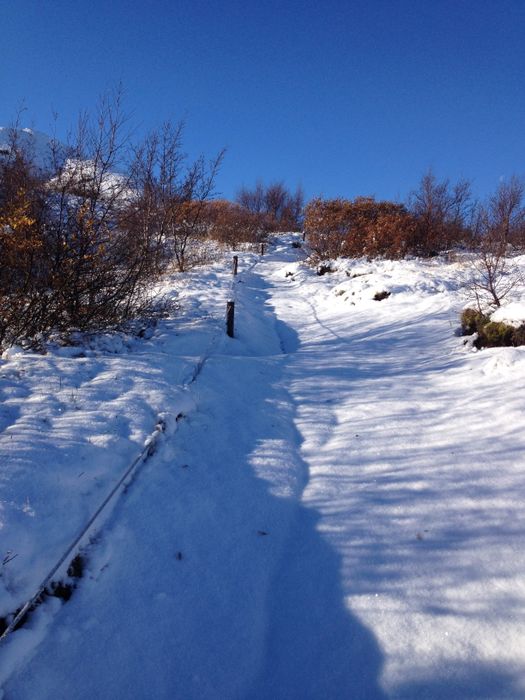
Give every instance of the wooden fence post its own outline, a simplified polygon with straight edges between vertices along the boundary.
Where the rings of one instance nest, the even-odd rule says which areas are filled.
[[[238,257],[239,256],[235,255],[233,257],[233,276],[236,276],[238,271]]]
[[[234,338],[234,301],[228,301],[226,309],[226,330],[227,334],[230,338]]]
[[[262,257],[263,256],[265,251],[265,247],[264,243],[261,243],[260,249],[260,253]]]

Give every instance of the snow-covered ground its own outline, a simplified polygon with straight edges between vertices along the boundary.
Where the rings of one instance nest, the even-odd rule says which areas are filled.
[[[7,698],[287,698],[525,698],[525,592],[523,431],[525,347],[473,351],[455,334],[467,272],[461,263],[346,261],[324,277],[301,263],[302,252],[291,246],[293,236],[282,236],[268,255],[240,254],[240,274],[234,285],[226,264],[167,281],[165,288],[181,302],[179,315],[162,323],[149,339],[96,339],[89,348],[53,348],[44,356],[12,349],[0,364],[1,422],[0,528],[4,562],[0,569],[0,616],[13,611],[27,599],[143,445],[161,413],[169,426],[160,446],[85,542],[86,573],[67,605],[50,598],[0,648],[0,683]],[[228,339],[223,332],[224,303],[233,293],[236,299],[236,339]],[[377,292],[391,292],[383,301],[373,300]]]

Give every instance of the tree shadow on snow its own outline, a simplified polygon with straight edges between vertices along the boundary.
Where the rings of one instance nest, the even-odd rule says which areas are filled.
[[[320,517],[316,510],[300,505],[300,495],[308,480],[308,468],[300,456],[301,437],[294,426],[295,407],[285,387],[284,372],[288,354],[299,350],[299,340],[294,330],[271,314],[261,321],[261,305],[267,309],[267,284],[254,274],[246,279],[243,289],[245,317],[241,320],[251,331],[250,345],[254,347],[254,336],[262,340],[255,355],[250,359],[238,346],[243,340],[231,343],[231,352],[243,358],[238,362],[231,392],[245,394],[245,408],[242,423],[237,425],[236,440],[241,449],[236,456],[248,483],[240,486],[253,494],[255,501],[252,511],[270,531],[263,545],[272,548],[265,601],[264,649],[260,662],[260,670],[247,691],[240,694],[245,699],[322,699],[339,698],[377,700],[385,698],[378,681],[382,665],[382,654],[372,633],[345,606],[341,578],[341,558],[318,531]],[[291,461],[297,481],[293,498],[283,498],[273,493],[271,484],[279,481],[278,470]],[[266,457],[262,471],[249,471],[249,465],[262,450]],[[251,383],[254,372],[257,377],[257,388]],[[283,357],[275,357],[276,347],[280,348]],[[269,320],[272,328],[273,339],[268,336]],[[267,445],[277,445],[273,455]],[[257,323],[264,323],[264,328],[256,329]],[[265,475],[264,468],[275,470]],[[251,320],[246,318],[247,313],[253,313]]]
[[[502,669],[489,664],[473,663],[471,665],[459,664],[455,666],[451,663],[447,667],[446,677],[440,678],[423,679],[418,682],[414,682],[399,686],[396,690],[396,696],[405,700],[441,700],[445,698],[460,698],[464,700],[513,700],[522,696],[523,689],[518,686],[516,679]]]
[[[13,681],[13,697],[34,697],[34,678],[39,678],[39,696],[166,698],[222,700],[383,700],[379,682],[383,656],[373,635],[346,606],[341,581],[342,559],[319,532],[319,513],[301,505],[300,495],[310,475],[300,455],[301,439],[293,423],[297,408],[287,392],[285,368],[299,343],[292,329],[276,323],[262,279],[246,275],[240,302],[239,336],[232,340],[223,338],[191,388],[198,406],[180,424],[173,438],[149,461],[114,513],[115,533],[108,526],[104,536],[115,543],[109,569],[104,563],[96,581],[81,587],[66,611],[76,634],[51,636],[24,672]],[[83,658],[80,681],[78,659]],[[49,662],[60,657],[60,665]]]
[[[290,545],[279,567],[269,591],[267,645],[264,666],[252,689],[246,697],[252,699],[284,698],[311,699],[338,698],[378,700],[385,697],[379,687],[378,678],[382,664],[382,656],[374,636],[344,605],[344,598],[340,583],[340,557],[322,538],[315,528],[320,517],[315,512],[303,507],[298,507],[290,537]]]

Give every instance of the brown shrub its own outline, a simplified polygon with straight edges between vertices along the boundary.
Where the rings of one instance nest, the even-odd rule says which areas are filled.
[[[137,149],[126,175],[123,160],[129,143],[121,134],[123,122],[118,100],[114,102],[103,100],[94,121],[81,120],[75,146],[71,150],[76,157],[54,163],[49,173],[40,172],[31,156],[14,146],[0,160],[0,346],[54,330],[62,332],[115,328],[139,315],[153,313],[151,284],[164,269],[168,254],[174,256],[180,271],[187,265],[193,240],[203,236],[202,213],[221,160],[221,154],[208,165],[201,158],[188,168],[180,149],[180,130],[168,126],[160,133],[154,133]],[[121,174],[115,175],[118,164]]]
[[[412,249],[416,254],[424,256],[431,256],[469,239],[471,234],[470,226],[473,208],[470,184],[467,180],[461,180],[452,186],[448,179],[439,181],[431,170],[421,177],[418,189],[411,193],[409,204],[409,209],[415,220],[416,226],[412,244]]]
[[[222,244],[235,248],[241,243],[247,242],[254,243],[259,240],[261,233],[259,218],[255,214],[235,203],[224,200],[215,200],[207,203],[204,218],[206,228],[208,236]]]
[[[375,220],[370,221],[366,229],[365,254],[371,257],[379,256],[394,259],[403,257],[412,249],[416,228],[416,224],[412,216],[405,211],[400,210],[380,211]]]
[[[305,212],[305,231],[311,248],[318,259],[328,259],[340,256],[363,256],[375,257],[382,256],[392,258],[402,257],[411,249],[415,235],[416,226],[415,221],[402,204],[385,201],[380,201],[367,197],[359,197],[352,201],[341,199],[328,200],[314,199],[307,206]]]

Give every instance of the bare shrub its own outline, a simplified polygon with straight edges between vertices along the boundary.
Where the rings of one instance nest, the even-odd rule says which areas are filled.
[[[503,301],[516,286],[523,283],[522,277],[512,258],[512,241],[519,243],[524,222],[524,214],[521,206],[522,188],[516,179],[512,178],[510,183],[501,185],[486,205],[477,207],[474,242],[476,254],[472,264],[472,273],[469,285],[469,291],[481,312],[486,306],[499,307]]]
[[[168,122],[161,130],[152,132],[135,152],[132,168],[132,183],[141,196],[132,208],[135,218],[134,230],[141,236],[145,236],[155,250],[156,266],[160,272],[170,258],[174,258],[179,271],[183,272],[194,263],[195,240],[200,240],[202,244],[206,237],[206,206],[213,193],[214,182],[224,155],[223,150],[208,163],[202,156],[189,165],[181,148],[183,126],[175,126]]]
[[[522,247],[525,243],[525,207],[523,206],[524,186],[523,182],[514,175],[509,180],[501,183],[489,202],[484,212],[487,221],[485,225],[490,228],[490,233],[506,244]]]
[[[84,116],[80,120],[73,148],[74,157],[68,159],[47,184],[47,212],[44,236],[49,290],[55,308],[48,321],[57,329],[76,328],[83,330],[117,325],[131,318],[143,309],[147,298],[146,290],[151,276],[151,250],[136,236],[131,236],[126,225],[126,212],[134,197],[129,176],[122,174],[122,166],[127,153],[127,139],[122,132],[125,122],[120,103],[120,92],[112,98],[102,98],[93,120]]]
[[[257,218],[260,231],[265,234],[274,231],[301,231],[304,200],[304,194],[299,186],[293,194],[282,182],[276,182],[266,186],[258,181],[253,189],[242,187],[237,194],[236,203]]]
[[[473,206],[470,183],[462,179],[452,186],[448,179],[439,181],[430,169],[421,179],[418,189],[414,190],[409,199],[409,209],[416,221],[416,229],[412,247],[414,253],[425,256],[432,255],[458,244],[469,240]]]
[[[96,330],[117,327],[140,315],[151,315],[155,304],[150,284],[164,271],[172,255],[180,271],[203,256],[203,246],[195,243],[205,241],[205,230],[201,227],[202,210],[210,194],[222,153],[208,165],[202,158],[188,166],[181,151],[181,128],[168,126],[160,133],[150,135],[141,147],[132,149],[125,130],[126,121],[121,108],[121,94],[101,100],[94,118],[82,117],[67,158],[54,157],[48,173],[37,166],[32,154],[21,149],[15,140],[0,161],[0,253],[2,260],[0,271],[0,345],[51,331]]]
[[[482,310],[488,306],[499,307],[501,303],[521,281],[521,274],[507,255],[507,246],[498,236],[487,235],[481,242],[475,259],[472,264],[472,275],[468,286],[471,294],[476,302],[478,309]]]

